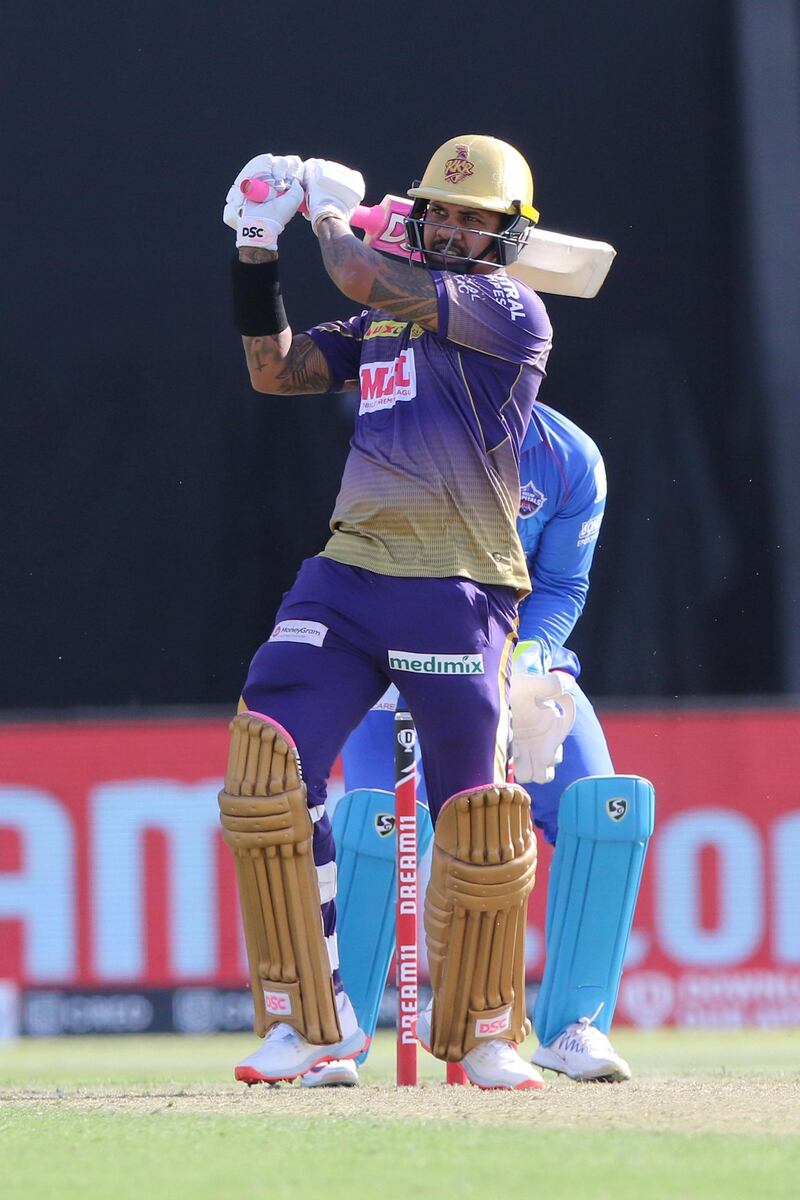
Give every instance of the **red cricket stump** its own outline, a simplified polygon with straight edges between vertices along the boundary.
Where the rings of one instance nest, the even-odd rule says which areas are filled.
[[[417,924],[418,896],[416,794],[416,732],[410,712],[399,710],[395,714],[395,804],[397,871],[396,928],[397,1046],[396,1081],[398,1086],[417,1086],[417,1050],[416,1025],[418,1010]]]
[[[418,949],[417,945],[418,905],[416,750],[416,732],[412,716],[407,710],[397,710],[395,714],[395,804],[397,872],[396,919],[396,961],[397,1015],[396,1086],[416,1086],[418,1081],[418,1046],[416,1034],[418,1011]],[[467,1077],[459,1063],[447,1063],[446,1082],[451,1085],[466,1085]]]
[[[466,1086],[468,1081],[465,1070],[460,1063],[447,1063],[446,1072],[446,1081],[448,1085],[462,1086]]]

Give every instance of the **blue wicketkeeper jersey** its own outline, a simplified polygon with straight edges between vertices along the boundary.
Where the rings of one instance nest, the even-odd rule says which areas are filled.
[[[552,665],[578,675],[581,667],[575,654],[563,646],[582,612],[589,586],[589,573],[606,502],[606,479],[602,457],[593,440],[563,414],[537,402],[522,446],[520,471],[521,500],[517,526],[530,573],[533,592],[520,604],[520,640],[540,639],[552,657]]]

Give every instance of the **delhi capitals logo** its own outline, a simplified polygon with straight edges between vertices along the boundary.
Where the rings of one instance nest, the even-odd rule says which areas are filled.
[[[395,827],[395,816],[390,813],[377,813],[374,819],[376,832],[382,839],[391,835]]]
[[[520,495],[520,501],[519,516],[523,519],[529,518],[539,511],[542,507],[546,500],[546,496],[536,487],[532,481],[530,481],[522,485]]]
[[[619,822],[625,817],[628,807],[628,803],[626,799],[618,797],[609,799],[606,803],[606,809],[609,817],[615,822]]]
[[[468,159],[468,146],[457,143],[455,156],[446,160],[444,174],[445,179],[449,182],[456,184],[474,174],[474,163]]]

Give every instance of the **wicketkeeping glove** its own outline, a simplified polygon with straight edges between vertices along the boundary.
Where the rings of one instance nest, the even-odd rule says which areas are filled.
[[[542,657],[535,641],[521,644],[517,647],[512,671],[510,697],[513,739],[514,775],[517,782],[545,784],[554,780],[556,767],[563,759],[563,743],[573,726],[576,713],[575,700],[569,693],[576,682],[571,675],[562,671],[540,672]]]
[[[299,156],[276,156],[264,154],[251,159],[239,173],[227,194],[222,221],[237,231],[236,245],[276,250],[278,236],[303,202],[304,194],[300,180],[303,164]],[[246,179],[262,179],[270,183],[274,190],[266,201],[258,203],[248,200],[241,190],[241,183]]]
[[[320,159],[309,159],[304,163],[302,179],[307,198],[308,217],[316,233],[318,221],[325,216],[332,215],[340,217],[349,223],[356,208],[364,199],[365,187],[363,176],[359,172],[332,161]]]

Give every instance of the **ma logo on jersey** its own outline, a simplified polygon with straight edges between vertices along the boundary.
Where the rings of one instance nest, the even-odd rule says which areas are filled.
[[[409,348],[400,353],[393,361],[366,363],[360,367],[360,398],[359,416],[391,408],[399,401],[410,401],[416,394],[416,369],[413,349]]]
[[[545,494],[538,489],[531,480],[521,486],[519,516],[523,519],[529,518],[539,511],[547,500]]]

